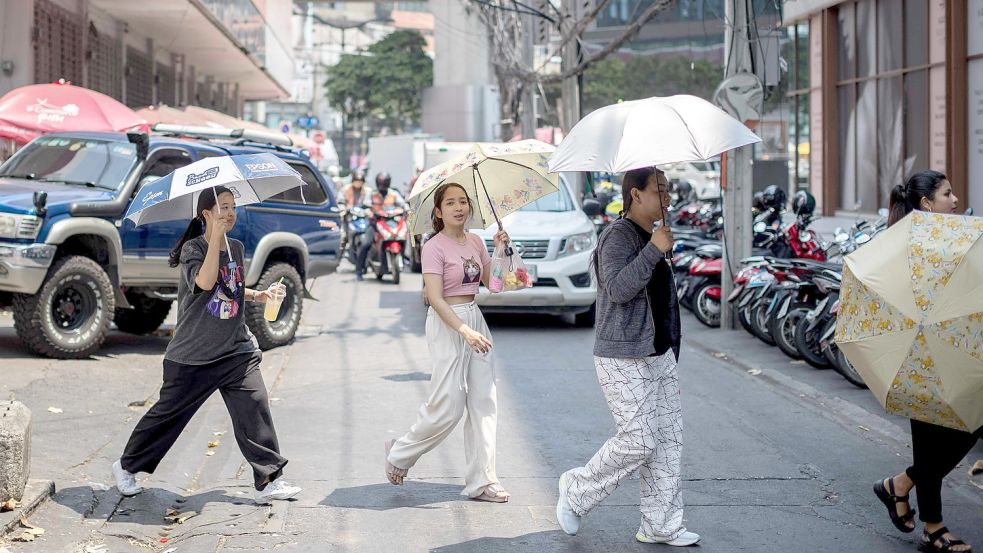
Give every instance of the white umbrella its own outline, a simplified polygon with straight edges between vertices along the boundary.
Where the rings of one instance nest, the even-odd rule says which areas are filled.
[[[574,126],[549,160],[549,171],[600,171],[619,173],[639,168],[678,162],[706,160],[729,150],[761,141],[761,139],[740,122],[709,102],[694,96],[677,95],[624,102],[604,107],[591,113]]]

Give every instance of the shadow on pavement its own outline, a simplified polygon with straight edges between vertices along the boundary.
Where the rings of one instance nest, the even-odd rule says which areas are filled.
[[[567,330],[574,329],[574,326],[567,321],[565,317],[559,316],[535,314],[523,313],[488,313],[484,315],[490,328],[525,328],[548,329],[562,329]],[[593,329],[589,329],[593,334]]]
[[[546,531],[527,534],[510,538],[494,537],[480,538],[456,544],[430,549],[430,553],[459,553],[479,551],[484,553],[526,551],[556,551],[561,549],[568,551],[596,551],[597,544],[581,540],[576,542],[557,529],[552,531]],[[616,548],[606,549],[611,552]]]
[[[192,495],[186,496],[160,488],[148,488],[138,495],[130,497],[122,497],[114,487],[104,491],[85,486],[60,489],[52,499],[58,504],[71,509],[88,519],[104,519],[110,522],[161,526],[174,523],[165,519],[168,510],[173,509],[180,512],[194,511],[201,514],[209,505],[228,504],[232,506],[241,506],[244,511],[259,508],[252,500],[251,495],[230,495],[226,489],[214,489]]]
[[[91,360],[129,354],[140,354],[156,356],[163,355],[170,338],[152,335],[140,336],[127,334],[111,330],[103,346],[87,359]],[[0,359],[21,359],[27,356],[32,356],[42,359],[44,358],[30,352],[17,335],[12,327],[0,328]]]
[[[463,486],[448,484],[416,481],[410,480],[402,486],[394,486],[388,483],[384,483],[336,489],[319,504],[324,506],[342,508],[381,511],[408,507],[435,508],[436,504],[454,501],[468,501],[460,492]]]

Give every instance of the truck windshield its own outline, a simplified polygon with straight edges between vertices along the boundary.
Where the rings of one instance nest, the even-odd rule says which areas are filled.
[[[129,173],[137,158],[135,145],[125,142],[51,136],[37,138],[19,151],[0,168],[0,177],[9,177],[103,188],[114,190],[118,188]]]

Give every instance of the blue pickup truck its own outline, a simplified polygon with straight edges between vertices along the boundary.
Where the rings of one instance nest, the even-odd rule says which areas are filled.
[[[208,130],[196,133],[184,128],[171,134],[63,133],[47,134],[29,143],[0,167],[0,306],[12,307],[16,332],[29,351],[54,358],[86,358],[101,346],[113,322],[120,331],[136,334],[150,334],[164,322],[176,297],[178,272],[167,265],[167,255],[187,226],[186,220],[136,226],[122,217],[139,187],[204,157],[271,151],[297,170],[307,184],[259,203],[238,208],[238,221],[230,236],[246,244],[246,286],[262,289],[282,278],[289,291],[277,321],[265,321],[261,307],[247,304],[246,321],[264,350],[292,341],[299,324],[305,299],[311,299],[306,283],[337,268],[340,241],[340,217],[333,190],[304,153],[291,147],[287,136],[249,131]]]

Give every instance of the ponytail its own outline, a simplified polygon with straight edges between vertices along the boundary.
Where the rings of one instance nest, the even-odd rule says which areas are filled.
[[[904,185],[897,185],[891,190],[889,209],[888,226],[895,224],[915,209],[919,209],[923,198],[933,199],[938,189],[947,179],[946,175],[937,171],[927,170],[913,174]]]
[[[180,258],[184,245],[189,241],[204,234],[205,226],[202,212],[213,209],[217,202],[217,197],[224,193],[232,193],[229,188],[222,186],[216,186],[211,188],[205,189],[200,192],[196,204],[197,208],[196,215],[191,221],[184,233],[169,253],[168,263],[170,267],[177,267],[180,263]]]
[[[177,267],[180,263],[181,253],[186,242],[204,234],[204,226],[200,217],[195,217],[191,222],[173,249],[170,251],[168,263],[170,267]]]

